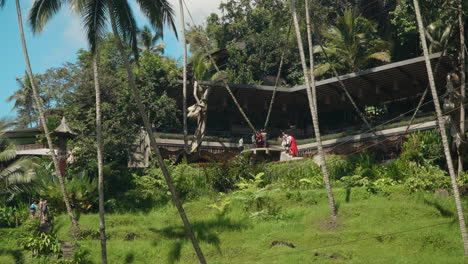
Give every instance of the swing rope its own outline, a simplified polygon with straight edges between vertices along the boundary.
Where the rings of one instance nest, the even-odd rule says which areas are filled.
[[[355,102],[355,101],[347,89],[345,85],[341,79],[336,69],[330,59],[323,45],[321,40],[319,38],[318,43],[325,57],[325,58],[330,65],[333,73],[334,75],[337,79],[342,89],[355,110],[358,114],[362,120],[373,134],[376,136],[376,132],[375,131],[364,115]]]
[[[290,34],[292,23],[292,19],[289,25],[287,34],[282,51],[281,56],[278,72],[275,80],[275,84],[270,102],[269,107],[266,118],[265,123],[263,128],[266,130],[268,126],[270,118],[271,113],[275,99],[275,98],[280,77],[284,59],[285,54]]]
[[[429,84],[428,84],[425,89],[411,118],[405,131],[406,134],[413,123],[416,116],[426,97],[429,90]],[[434,74],[436,74],[437,73],[442,60],[443,55],[444,56],[448,46],[448,41],[446,41],[444,45],[443,49],[440,56],[434,69]],[[450,29],[448,39],[450,38],[453,31],[451,26]]]

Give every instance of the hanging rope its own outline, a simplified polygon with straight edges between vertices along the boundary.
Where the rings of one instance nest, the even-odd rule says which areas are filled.
[[[420,99],[416,108],[405,131],[406,132],[408,131],[410,127],[413,123],[416,116],[426,97],[429,90],[429,84],[428,84]],[[445,54],[446,50],[448,46],[448,40],[447,40],[444,45],[443,49],[435,67],[434,72],[434,74],[436,74],[438,70],[442,60],[442,58]],[[451,37],[452,31],[452,27],[450,27],[450,29],[448,39]]]
[[[334,75],[337,79],[340,85],[340,86],[349,100],[353,106],[353,107],[363,121],[369,129],[375,136],[377,134],[357,105],[349,92],[344,84],[335,68],[332,63],[325,49],[322,44],[321,40],[318,40],[318,43],[322,51],[325,56],[326,61],[327,60],[331,67],[332,71]]]
[[[269,107],[266,118],[265,123],[263,128],[266,130],[268,126],[271,113],[275,98],[280,77],[284,59],[284,57],[290,34],[292,23],[292,19],[291,21],[288,28],[287,36],[285,40],[281,55],[281,57],[278,72],[275,80],[275,84],[270,102]]]
[[[206,45],[203,45],[204,51],[206,52],[218,75],[221,76],[221,79],[227,91],[231,97],[239,111],[251,129],[255,134],[256,130],[249,118],[247,116],[234,95],[223,75],[222,75],[220,70],[212,56],[210,52],[206,49]],[[193,24],[196,25],[196,24],[186,4],[185,0],[183,1],[190,18],[191,18]]]

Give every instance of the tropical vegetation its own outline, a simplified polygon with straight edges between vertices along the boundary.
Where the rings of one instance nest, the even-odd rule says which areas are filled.
[[[18,23],[26,67],[25,76],[17,76],[18,90],[8,98],[17,112],[17,121],[0,120],[0,263],[139,263],[156,261],[171,263],[303,263],[312,261],[331,263],[461,263],[468,250],[463,210],[467,205],[468,174],[463,169],[468,163],[461,147],[457,148],[458,165],[452,163],[453,150],[444,129],[445,121],[439,102],[440,93],[431,77],[429,54],[443,51],[449,56],[455,70],[464,72],[465,1],[449,0],[351,1],[329,1],[229,0],[220,4],[219,13],[208,16],[202,26],[181,19],[181,42],[190,49],[190,58],[185,54],[183,68],[179,60],[164,56],[166,45],[162,41],[169,28],[178,38],[173,7],[167,0],[138,0],[135,5],[127,1],[80,1],[36,0],[28,14],[28,25],[37,35],[59,10],[66,6],[81,18],[89,48],[77,50],[76,60],[40,73],[32,73],[25,37],[20,2],[16,0]],[[188,155],[201,155],[198,146],[191,154],[187,147],[187,93],[193,90],[186,85],[208,80],[221,82],[235,99],[227,83],[282,85],[305,85],[315,138],[297,142],[304,143],[317,142],[318,158],[286,162],[265,162],[249,152],[207,163],[189,163]],[[440,129],[408,134],[390,161],[365,150],[347,156],[326,155],[321,140],[353,133],[321,136],[315,81],[423,55],[427,64],[429,84]],[[53,150],[59,139],[50,132],[59,126],[63,116],[75,134],[66,143],[72,158],[65,171],[60,170],[57,152],[40,157],[23,156],[7,134],[7,130],[40,127],[41,134],[35,141]],[[143,135],[147,136],[153,151],[147,168],[127,167],[129,153],[135,151],[135,142]],[[185,139],[186,153],[165,161],[157,145],[159,137]],[[50,206],[49,221],[30,216],[29,205],[40,198],[46,198]],[[385,113],[385,107],[365,106],[362,118],[376,125]],[[199,140],[212,139],[230,143],[233,139],[205,137],[206,115],[197,117]],[[137,5],[151,25],[140,28],[133,11]],[[203,90],[206,108],[209,90],[201,85],[194,90]],[[464,124],[456,124],[462,132],[461,141],[465,139]],[[185,1],[179,1],[180,14],[184,14]],[[404,123],[393,123],[376,126],[388,128]],[[179,95],[181,80],[185,91]],[[233,100],[243,115],[242,107]],[[0,0],[1,9],[6,0]]]

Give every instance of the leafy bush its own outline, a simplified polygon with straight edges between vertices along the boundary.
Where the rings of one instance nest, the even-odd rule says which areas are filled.
[[[202,167],[205,174],[208,182],[212,189],[218,192],[228,192],[236,189],[236,183],[243,179],[247,180],[254,178],[252,177],[263,171],[265,165],[262,163],[257,163],[255,162],[253,154],[249,152],[243,153],[237,156],[233,159],[225,162]]]
[[[61,252],[61,248],[57,236],[57,234],[53,232],[49,234],[36,232],[32,232],[27,235],[23,237],[19,240],[20,245],[25,249],[31,251],[33,257],[41,257],[55,255],[59,254]]]
[[[82,172],[76,173],[71,177],[64,179],[69,198],[75,208],[83,212],[97,211],[97,183],[96,179],[92,178],[87,170],[83,170]],[[45,160],[44,159],[43,165],[38,168],[37,173],[38,177],[37,186],[35,189],[36,195],[47,199],[50,206],[51,210],[60,212],[66,210],[65,205],[63,201],[63,197],[58,178],[54,174],[53,164]]]
[[[307,160],[291,162],[277,163],[270,163],[265,166],[265,175],[264,179],[266,184],[279,183],[282,187],[289,188],[296,188],[303,189],[319,187],[323,186],[323,181],[321,172],[319,166],[311,159],[307,159]]]
[[[19,202],[15,202],[16,207],[0,207],[0,227],[16,227],[20,225],[24,222],[27,221],[29,214],[29,205],[20,201]]]
[[[167,161],[167,165],[172,177],[176,189],[180,198],[184,200],[197,198],[202,195],[209,193],[211,189],[202,168],[191,166],[187,164],[180,164],[176,166]],[[135,189],[129,191],[129,194],[134,196],[138,201],[142,202],[146,201],[152,203],[170,200],[170,193],[162,172],[160,168],[155,167],[151,167],[144,170],[144,175],[133,174],[134,179]]]
[[[430,131],[427,131],[412,133],[407,141],[403,143],[402,152],[400,158],[407,161],[412,161],[416,162],[420,164],[435,164],[443,166],[444,164],[444,152],[440,136],[438,132],[434,130]]]
[[[439,167],[432,165],[421,165],[414,162],[408,163],[406,174],[407,172],[410,176],[406,179],[405,186],[409,191],[432,190],[442,188],[450,188],[450,179],[445,171],[441,170]]]

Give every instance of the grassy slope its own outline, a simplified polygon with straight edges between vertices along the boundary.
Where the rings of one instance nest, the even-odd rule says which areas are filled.
[[[338,227],[331,231],[327,226],[328,207],[324,190],[274,192],[273,197],[274,204],[281,207],[279,214],[267,220],[249,218],[250,212],[246,212],[241,201],[233,199],[226,214],[222,217],[218,210],[209,206],[214,203],[214,198],[206,198],[184,204],[202,242],[202,247],[210,263],[463,263],[463,250],[457,222],[455,222],[421,230],[355,242],[337,246],[323,247],[325,246],[388,233],[454,220],[454,207],[451,199],[440,198],[428,193],[408,194],[399,187],[393,187],[389,195],[372,195],[361,189],[352,189],[350,202],[345,202],[345,191],[339,189],[335,190],[336,199],[339,204],[339,212]],[[175,209],[171,205],[146,214],[142,213],[132,213],[121,215],[107,215],[107,224],[109,237],[108,248],[110,263],[167,263],[176,258],[180,249],[179,263],[196,263],[196,258],[189,242],[184,238],[181,224]],[[84,248],[90,250],[92,262],[99,263],[100,246],[98,240],[85,240],[80,242]],[[98,215],[82,215],[80,220],[81,226],[98,230]],[[57,219],[59,235],[62,239],[68,239],[69,222],[65,215]],[[295,249],[280,245],[271,247],[271,243],[276,240],[282,240],[294,243]],[[0,248],[14,247],[13,241],[2,236],[0,240]],[[125,236],[131,232],[138,234],[137,239],[130,241],[124,241]],[[2,256],[0,263],[13,263],[10,257]],[[231,198],[240,195],[235,193],[227,196]]]

